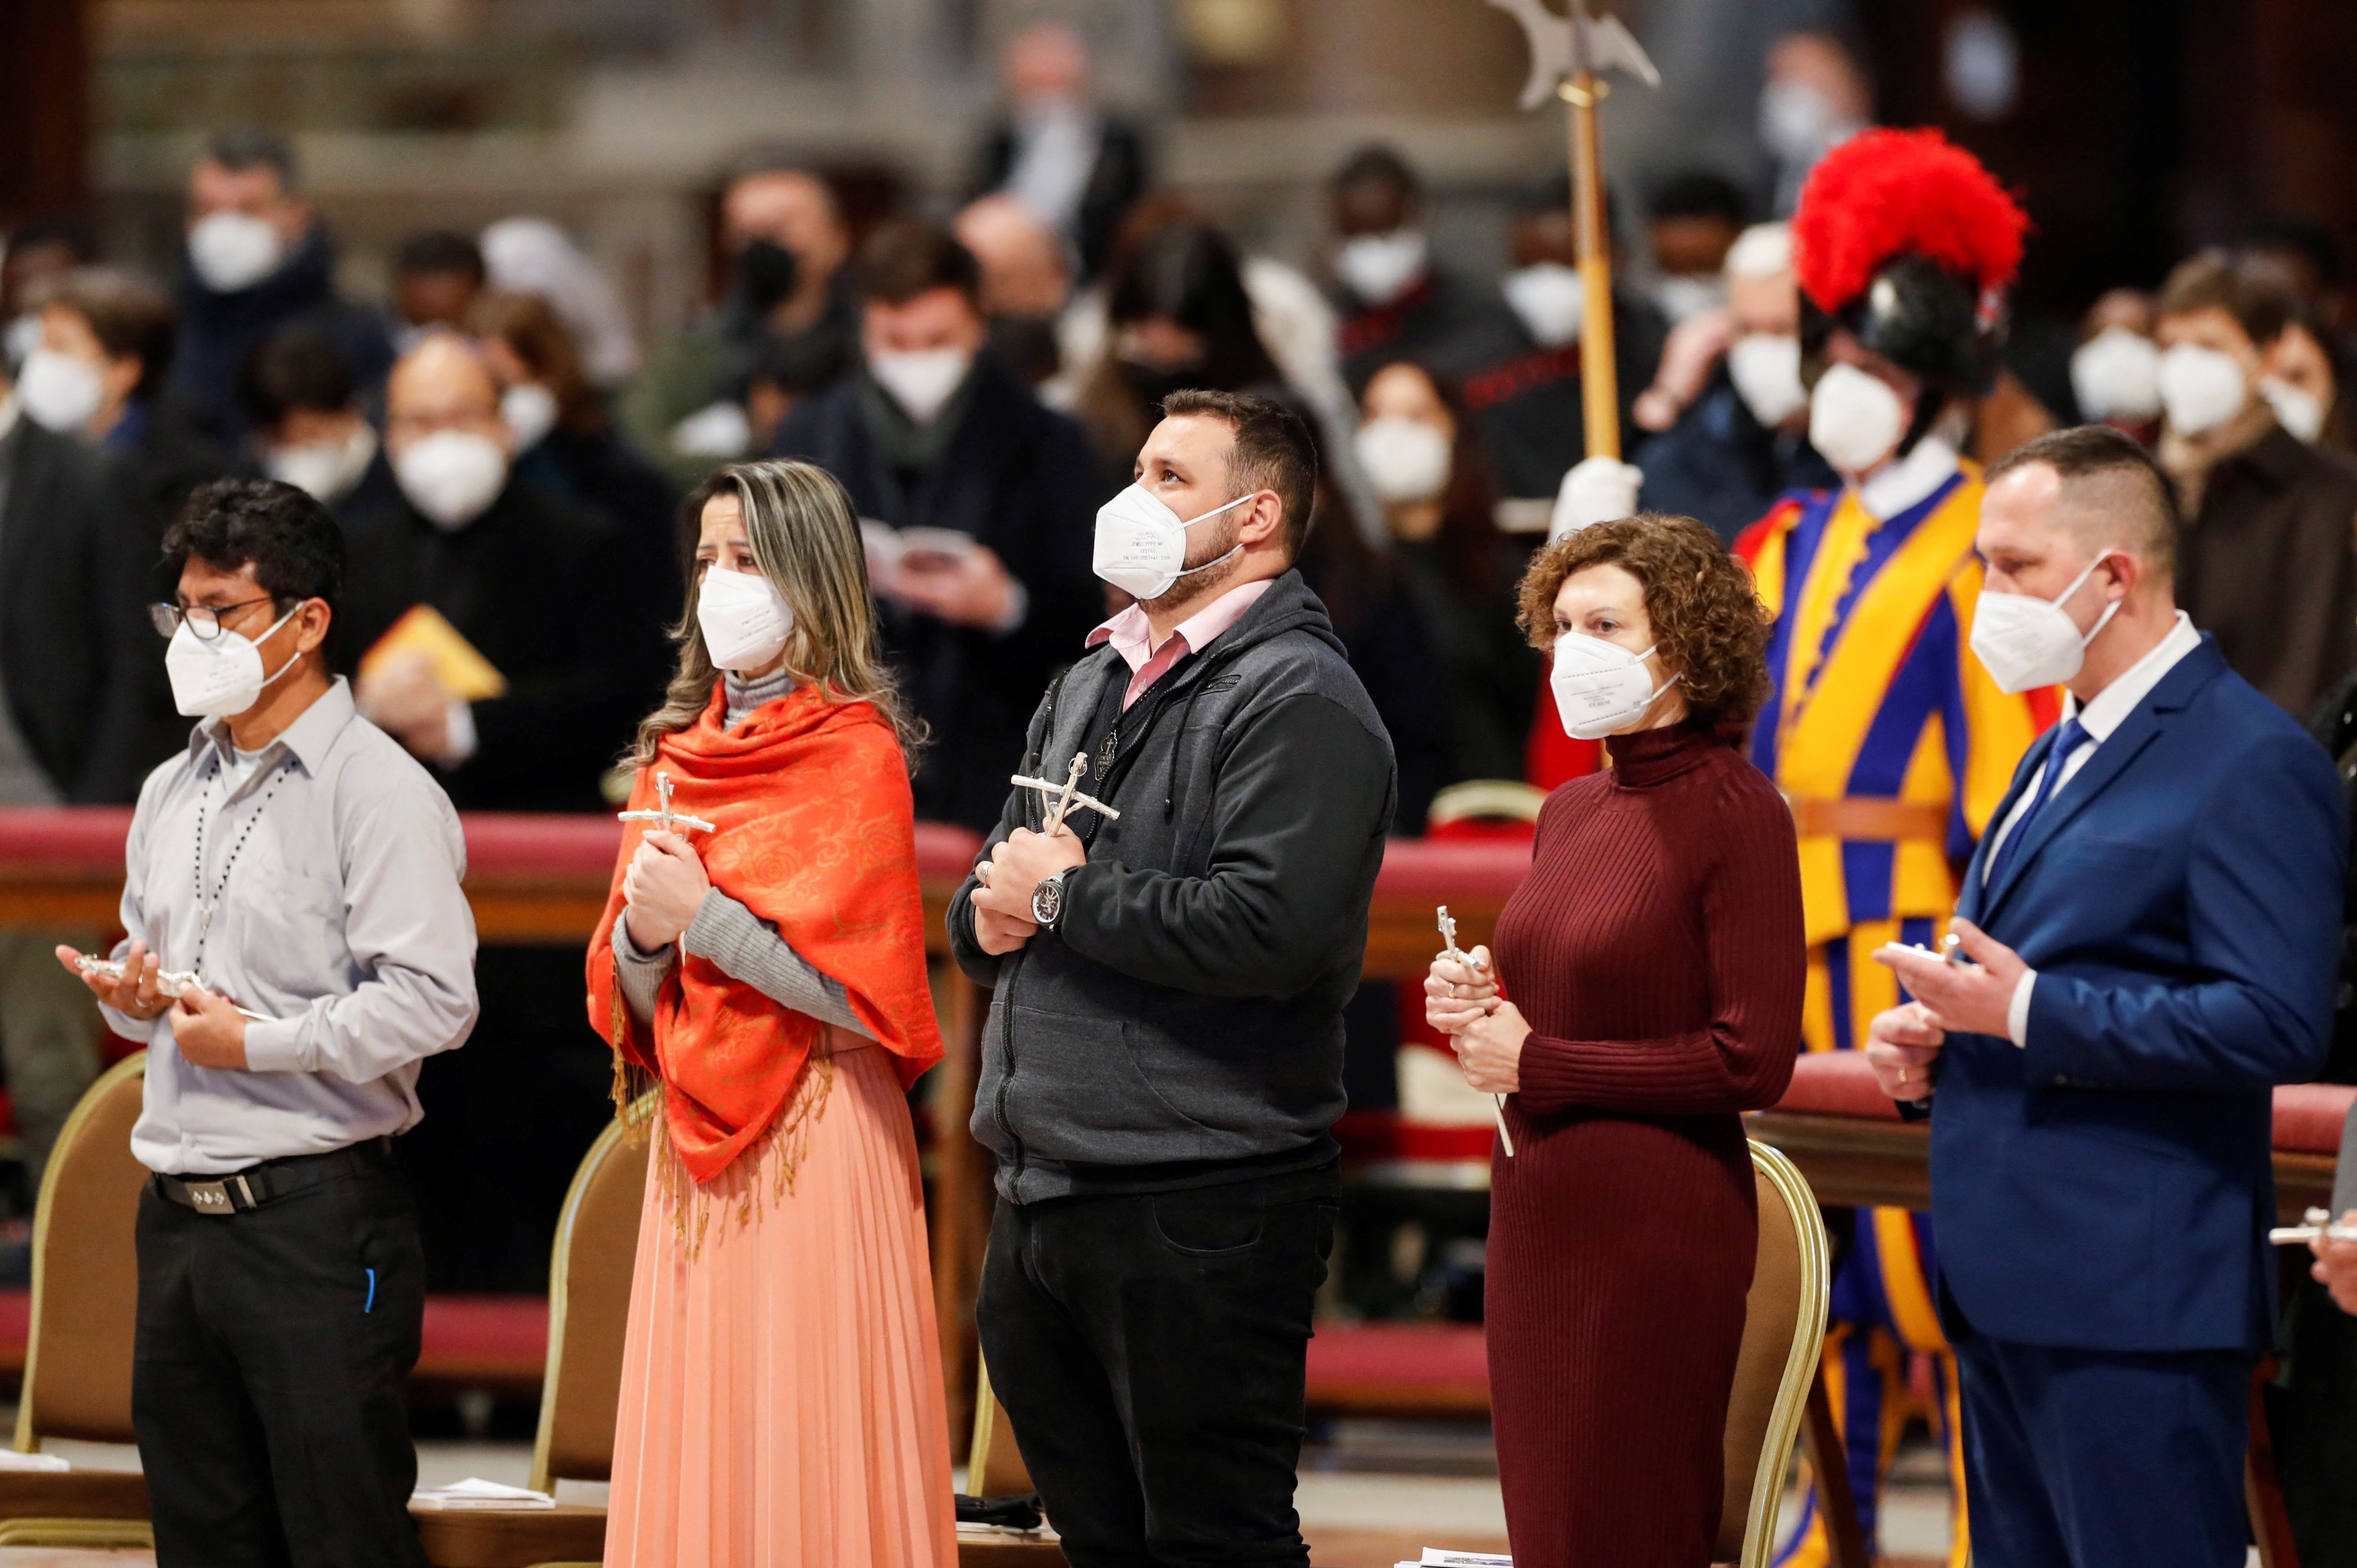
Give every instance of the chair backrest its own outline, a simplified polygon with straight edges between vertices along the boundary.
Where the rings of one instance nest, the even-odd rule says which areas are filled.
[[[968,1463],[968,1496],[987,1497],[1029,1494],[1037,1489],[1018,1452],[1006,1412],[993,1391],[986,1363],[977,1355],[978,1367],[974,1424]]]
[[[131,1397],[138,1275],[135,1232],[140,1194],[149,1174],[130,1154],[130,1134],[143,1107],[145,1057],[141,1051],[101,1075],[71,1112],[56,1140],[38,1196],[34,1223],[30,1327],[15,1443],[18,1452],[36,1452],[42,1437],[54,1436],[113,1443],[134,1442]]]
[[[1782,1154],[1755,1141],[1750,1144],[1759,1203],[1759,1249],[1724,1439],[1725,1494],[1714,1561],[1765,1568],[1770,1559],[1784,1481],[1822,1349],[1830,1287],[1829,1248],[1819,1208],[1807,1181]]]
[[[576,1172],[560,1216],[552,1258],[548,1348],[531,1487],[548,1491],[556,1478],[603,1481],[610,1477],[630,1301],[641,1208],[653,1139],[665,1135],[652,1092],[599,1133]]]

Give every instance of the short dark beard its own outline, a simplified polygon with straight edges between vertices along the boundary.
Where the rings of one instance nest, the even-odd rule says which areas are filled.
[[[1217,567],[1186,575],[1186,569],[1203,566],[1236,550],[1241,524],[1232,511],[1225,515],[1215,540],[1198,557],[1182,558],[1182,574],[1163,595],[1139,603],[1148,613],[1167,615],[1212,595],[1229,582],[1243,564],[1239,553]]]

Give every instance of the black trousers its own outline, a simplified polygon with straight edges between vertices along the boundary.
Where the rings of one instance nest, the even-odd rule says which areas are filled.
[[[151,1502],[159,1568],[425,1568],[406,1504],[416,1482],[416,1457],[406,1418],[405,1383],[419,1354],[425,1279],[415,1217],[390,1158],[360,1160],[357,1169],[230,1215],[200,1214],[166,1199],[152,1180],[141,1199],[136,1230],[139,1278],[133,1395],[135,1425]]]
[[[1025,1206],[1001,1203],[993,1225],[977,1309],[982,1347],[1022,1455],[1074,1568],[1175,1568],[1187,1564],[1299,1566],[1308,1562],[1292,1500],[1305,1423],[1305,1361],[1313,1306],[1335,1230],[1337,1180],[1332,1168],[1154,1195],[1068,1198]]]

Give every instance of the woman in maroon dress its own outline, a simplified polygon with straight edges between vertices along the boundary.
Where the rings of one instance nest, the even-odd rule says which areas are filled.
[[[1739,1112],[1773,1103],[1786,1087],[1799,1046],[1805,957],[1794,826],[1778,790],[1723,736],[1747,729],[1766,688],[1767,618],[1744,568],[1695,521],[1641,514],[1573,533],[1535,556],[1521,587],[1522,624],[1536,646],[1555,649],[1554,693],[1567,729],[1583,739],[1609,736],[1612,768],[1555,789],[1539,816],[1532,872],[1501,914],[1494,967],[1437,960],[1426,983],[1428,1017],[1454,1041],[1469,1084],[1510,1095],[1513,1156],[1495,1155],[1486,1298],[1489,1358],[1501,1487],[1517,1568],[1702,1568],[1712,1561],[1722,1498],[1722,1441],[1758,1240],[1754,1181]]]

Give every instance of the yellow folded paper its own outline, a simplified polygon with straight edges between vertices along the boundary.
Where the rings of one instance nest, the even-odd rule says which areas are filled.
[[[423,655],[444,688],[460,701],[470,702],[498,698],[507,691],[504,677],[446,618],[429,605],[419,604],[407,610],[361,659],[358,673],[364,679],[392,658],[409,654]]]

